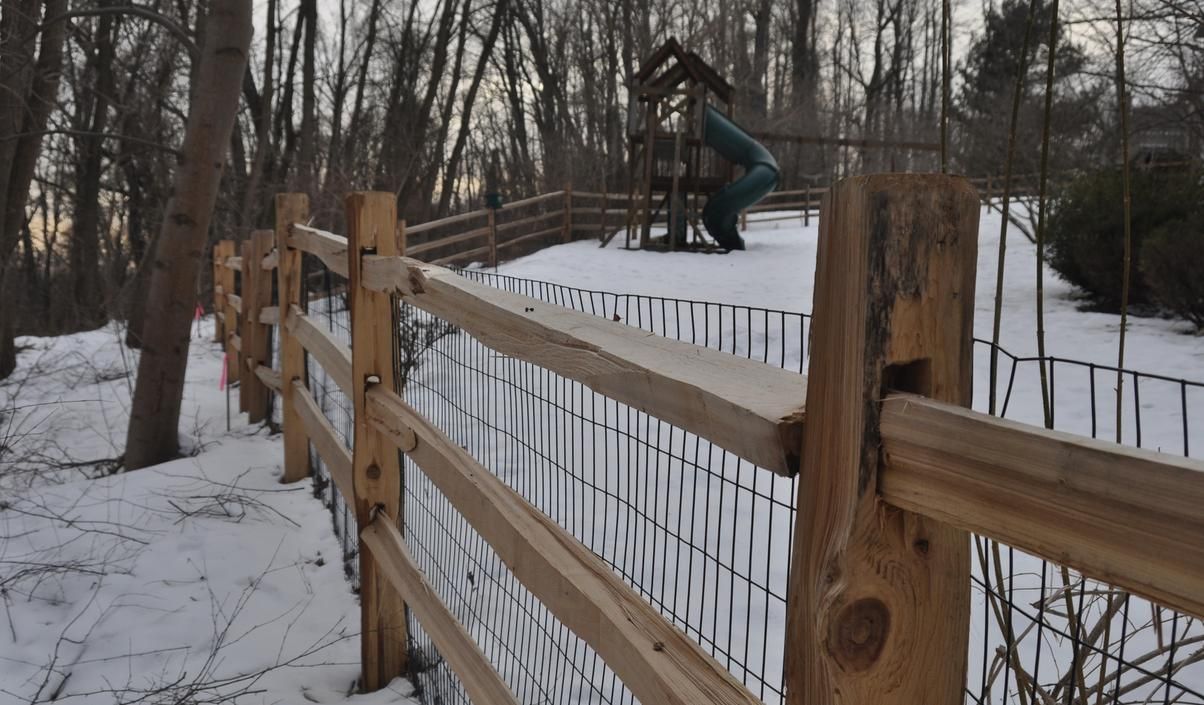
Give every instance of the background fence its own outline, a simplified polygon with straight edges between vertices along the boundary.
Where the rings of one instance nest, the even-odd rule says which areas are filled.
[[[568,186],[562,190],[516,200],[494,209],[482,208],[419,224],[399,224],[399,231],[404,231],[405,254],[434,264],[460,266],[478,262],[494,266],[499,262],[515,258],[552,245],[584,238],[596,238],[606,243],[618,232],[625,229],[629,218],[642,217],[642,212],[628,211],[633,199],[630,194],[576,191]],[[760,203],[741,212],[741,228],[749,223],[796,220],[807,227],[817,218],[820,202],[829,187],[822,185],[771,192]],[[968,180],[978,188],[984,201],[988,204],[1002,195],[1003,178],[987,176]],[[1015,175],[1011,194],[1016,199],[1033,193],[1035,175]],[[667,225],[668,210],[661,210],[653,218],[654,224]]]

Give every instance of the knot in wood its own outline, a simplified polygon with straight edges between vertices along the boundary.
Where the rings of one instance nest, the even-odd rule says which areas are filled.
[[[374,464],[370,464],[366,469],[366,474],[368,478],[374,480],[379,479],[381,475],[381,471],[378,465]]]
[[[847,671],[864,671],[874,665],[881,655],[890,629],[890,613],[885,604],[877,598],[863,598],[846,606],[830,627],[828,646],[835,660]]]

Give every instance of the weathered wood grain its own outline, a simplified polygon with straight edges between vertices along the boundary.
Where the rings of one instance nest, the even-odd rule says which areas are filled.
[[[243,377],[240,393],[246,396],[246,409],[250,423],[258,423],[267,419],[271,404],[270,389],[262,383],[256,372],[259,365],[271,367],[270,328],[261,318],[261,311],[272,303],[272,274],[257,267],[252,267],[243,272],[243,337],[244,343],[243,356],[250,374]],[[273,247],[274,235],[272,230],[255,230],[244,246],[244,260],[248,262],[261,262]]]
[[[594,390],[699,435],[748,460],[780,474],[789,475],[797,472],[807,380],[801,375],[750,360],[674,340],[619,323],[474,282],[444,268],[410,259],[369,256],[364,258],[364,286],[381,292],[394,292],[413,304],[466,330],[492,349],[536,364],[581,383]]]
[[[264,307],[259,310],[258,318],[258,322],[265,325],[274,326],[279,325],[280,319],[280,310],[278,306],[273,305]]]
[[[352,477],[352,455],[324,415],[309,391],[300,380],[294,380],[289,384],[293,389],[292,397],[295,405],[296,417],[299,423],[298,432],[311,443],[323,461],[335,485],[346,501],[351,501],[354,497],[354,489]]]
[[[285,326],[294,339],[314,358],[342,391],[349,398],[353,393],[352,374],[351,349],[335,337],[323,327],[316,324],[295,305],[293,305],[285,322]]]
[[[881,420],[884,465],[881,471],[881,496],[891,504],[989,537],[1059,563],[1172,608],[1204,618],[1204,466],[1202,462],[1025,425],[911,395],[892,395],[883,402]]]
[[[279,372],[270,367],[258,363],[253,370],[255,374],[261,382],[272,391],[278,394],[282,391],[281,376]]]
[[[277,318],[282,385],[282,425],[284,456],[283,482],[296,482],[308,477],[310,472],[309,448],[298,412],[294,381],[304,388],[307,384],[303,341],[293,332],[297,322],[287,320],[301,311],[300,307],[302,270],[302,252],[288,244],[290,224],[306,221],[309,216],[308,195],[300,193],[282,193],[275,196],[275,222],[274,235],[277,264],[276,272],[278,304]],[[350,365],[348,356],[346,366],[347,371],[345,382],[349,385]]]
[[[358,192],[347,195],[345,205],[350,257],[348,277],[352,338],[351,394],[354,408],[353,474],[355,511],[359,526],[366,526],[377,511],[384,515],[382,519],[401,525],[401,474],[398,454],[378,431],[362,421],[365,417],[365,395],[370,387],[393,388],[395,377],[393,353],[396,330],[395,307],[389,295],[363,287],[362,254],[375,251],[382,256],[396,256],[396,196],[390,192]],[[363,683],[368,692],[385,687],[394,677],[405,673],[407,661],[405,603],[380,570],[372,552],[361,541],[360,564]]]
[[[328,269],[344,277],[348,277],[348,243],[347,238],[322,230],[298,223],[293,223],[290,227],[286,245],[318,257]]]
[[[237,334],[238,319],[237,314],[242,302],[237,307],[231,300],[231,296],[236,295],[234,271],[225,266],[225,262],[232,256],[235,250],[235,243],[231,240],[222,240],[215,244],[214,256],[215,262],[221,262],[218,271],[222,292],[222,318],[223,342],[226,355],[226,375],[231,384],[237,377],[238,352],[232,344],[231,337]]]
[[[959,405],[971,400],[973,310],[979,212],[977,194],[961,179],[939,175],[897,174],[846,178],[828,195],[821,213],[805,432],[787,610],[787,702],[791,705],[962,705],[964,697],[970,614],[969,538],[963,530],[883,503],[877,492],[880,470],[879,400],[885,389],[904,389]]]

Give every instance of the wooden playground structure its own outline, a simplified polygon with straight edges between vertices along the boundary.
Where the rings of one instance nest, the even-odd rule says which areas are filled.
[[[659,246],[672,250],[687,246],[687,235],[692,235],[691,245],[698,247],[707,242],[701,231],[701,204],[707,195],[723,187],[734,178],[735,167],[707,150],[704,140],[706,106],[712,102],[731,119],[734,112],[734,87],[695,53],[685,51],[677,41],[671,38],[646,60],[632,79],[628,120],[629,188],[627,211],[626,247],[631,248],[634,241],[642,249]],[[654,243],[651,234],[653,222],[666,220],[670,234],[662,243]]]

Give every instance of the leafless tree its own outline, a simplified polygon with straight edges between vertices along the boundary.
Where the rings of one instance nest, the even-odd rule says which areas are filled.
[[[247,65],[252,28],[250,4],[236,0],[213,0],[208,9],[205,34],[206,39],[192,91],[193,101],[174,178],[173,193],[165,212],[155,250],[147,296],[156,303],[147,311],[125,452],[126,467],[133,469],[165,461],[178,453],[178,429],[196,288],[229,140],[236,118],[242,77]]]

